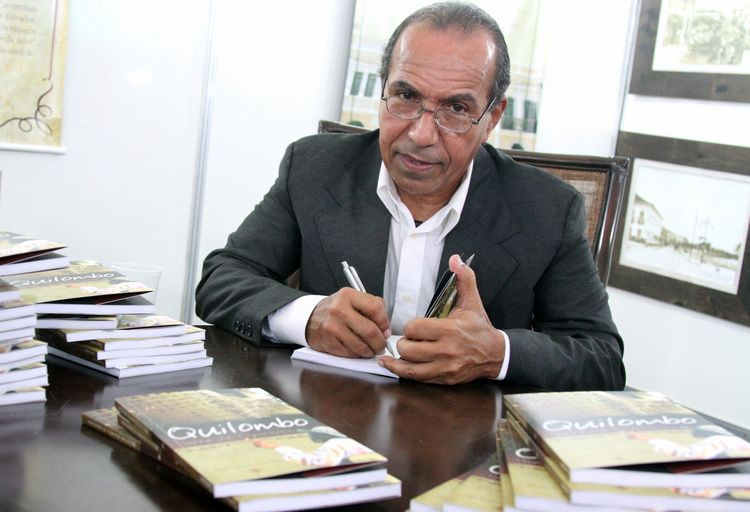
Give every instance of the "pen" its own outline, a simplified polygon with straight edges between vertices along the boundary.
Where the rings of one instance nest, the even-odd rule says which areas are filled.
[[[361,292],[366,293],[364,286],[358,275],[357,271],[354,267],[349,265],[346,261],[342,261],[341,264],[345,275],[350,286],[356,290]],[[389,355],[393,356],[393,353],[390,349],[386,343],[386,350]]]

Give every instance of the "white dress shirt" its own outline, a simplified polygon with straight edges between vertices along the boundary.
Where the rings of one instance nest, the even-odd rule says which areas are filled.
[[[410,319],[424,315],[435,290],[441,257],[446,236],[458,223],[467,195],[473,169],[472,161],[461,183],[447,204],[417,227],[409,210],[400,199],[395,184],[382,163],[380,169],[376,193],[391,215],[391,222],[383,290],[383,295],[393,335],[403,335],[403,325]],[[277,342],[293,343],[306,346],[305,333],[307,322],[314,308],[326,296],[308,295],[293,301],[270,314],[263,326],[263,335]],[[501,380],[506,376],[510,355],[510,343],[506,333],[499,329],[505,341],[505,356],[501,370],[496,379]]]

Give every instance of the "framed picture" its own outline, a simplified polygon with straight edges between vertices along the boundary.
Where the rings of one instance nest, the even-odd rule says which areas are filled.
[[[750,24],[750,0],[641,0],[629,93],[641,95],[741,102],[750,102],[750,35],[746,29]]]
[[[613,257],[610,285],[745,325],[750,325],[750,183],[750,148],[738,147],[621,132],[618,139],[617,154],[630,157],[633,163],[631,175],[625,192],[626,204],[621,213]]]

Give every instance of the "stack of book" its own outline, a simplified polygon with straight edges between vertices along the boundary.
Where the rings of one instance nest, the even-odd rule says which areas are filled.
[[[621,392],[575,392],[508,395],[504,400],[509,425],[498,427],[499,444],[506,458],[516,508],[524,510],[569,510],[572,505],[588,511],[593,507],[615,509],[727,511],[750,509],[750,443],[702,416],[657,393],[637,391]]]
[[[83,413],[83,423],[111,438],[156,460],[189,478],[240,512],[312,509],[400,497],[400,482],[385,472],[386,458],[259,388],[203,390],[160,393],[117,398],[114,407]]]
[[[44,361],[47,350],[46,344],[33,339],[36,322],[35,305],[22,300],[19,291],[0,279],[0,405],[43,401],[47,399],[44,388],[48,383],[47,368]]]
[[[212,365],[212,358],[208,357],[204,348],[205,330],[187,325],[164,315],[121,315],[113,319],[114,329],[62,329],[36,328],[36,337],[48,343],[50,354],[120,378],[184,370]]]
[[[27,237],[19,234],[0,230],[0,276],[6,276],[16,274],[42,271],[67,267],[69,263],[68,257],[53,251],[65,248],[65,245],[55,242]]]
[[[493,462],[487,461],[483,475],[481,468],[448,481],[412,499],[410,512],[462,511],[613,512],[632,512],[636,510],[729,511],[750,511],[750,443],[707,419],[658,393],[638,391],[622,392],[583,392],[537,393],[506,395],[504,401],[507,419],[498,421],[496,434],[497,444]],[[472,477],[475,481],[473,490],[465,485]]]

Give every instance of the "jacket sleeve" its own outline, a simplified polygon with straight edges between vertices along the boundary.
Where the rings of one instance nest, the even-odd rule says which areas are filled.
[[[269,313],[306,294],[285,284],[286,279],[299,267],[300,231],[289,193],[288,182],[294,159],[294,143],[288,147],[280,165],[279,174],[274,184],[262,200],[244,220],[237,230],[229,236],[225,247],[211,252],[204,261],[202,275],[196,290],[196,313],[203,320],[234,332],[239,336],[255,343],[260,343],[262,323]]]
[[[605,290],[599,278],[592,258],[589,244],[584,235],[585,217],[583,196],[576,193],[569,205],[560,244],[552,260],[535,286],[532,329],[507,329],[511,347],[510,362],[506,381],[515,385],[554,390],[588,389],[617,390],[623,389],[625,382],[625,371],[622,359],[623,343],[612,319]]]

